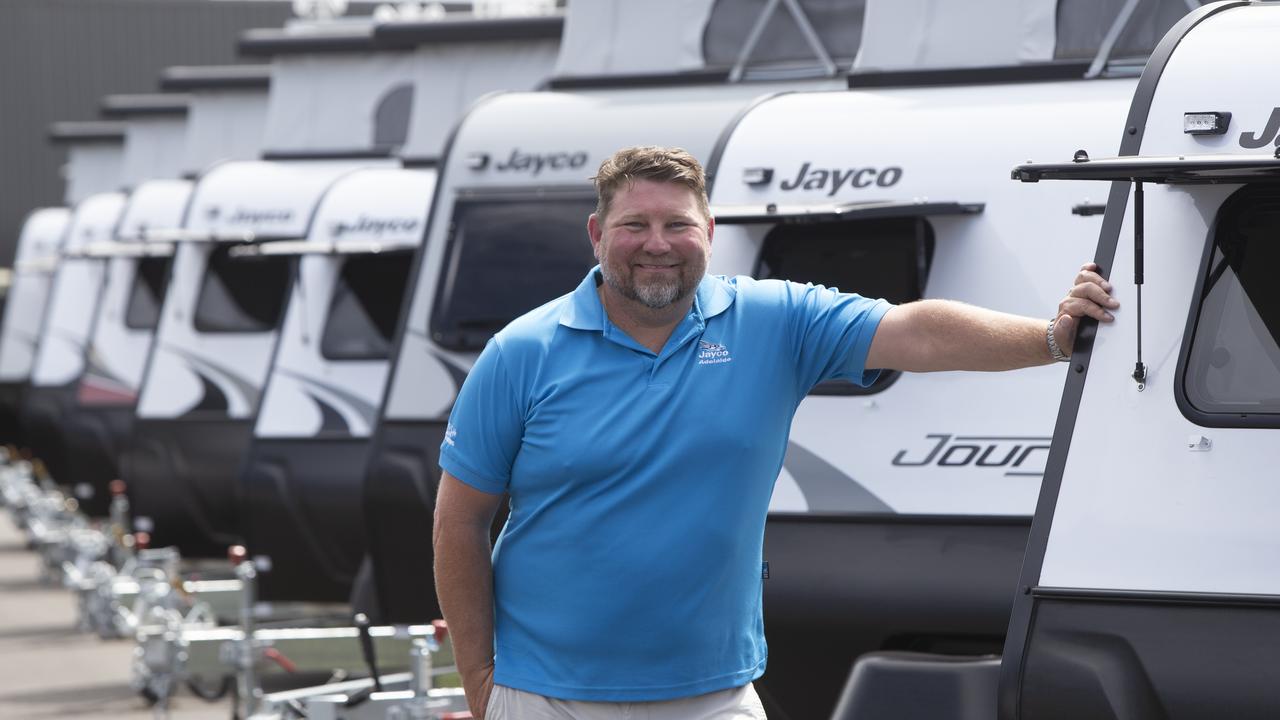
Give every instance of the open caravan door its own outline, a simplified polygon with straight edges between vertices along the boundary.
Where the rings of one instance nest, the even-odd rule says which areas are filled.
[[[503,93],[478,102],[457,127],[446,153],[426,241],[414,277],[391,380],[365,479],[366,528],[384,620],[422,623],[440,615],[432,577],[420,570],[433,562],[420,538],[431,525],[439,476],[438,457],[450,409],[472,363],[490,337],[514,318],[575,288],[595,262],[585,228],[596,202],[590,178],[604,160],[623,147],[650,144],[684,147],[706,163],[722,130],[758,96],[784,88],[843,87],[796,29],[791,13],[775,13],[766,27],[786,26],[794,46],[781,41],[760,42],[739,67],[739,53],[725,51],[734,37],[740,51],[761,8],[673,1],[640,5],[622,2],[569,4],[552,91]],[[847,67],[858,42],[837,32],[823,44]],[[826,26],[857,30],[861,8],[833,11]],[[685,33],[654,32],[674,16],[690,20]],[[730,82],[735,66],[750,81]],[[800,78],[787,83],[777,79],[774,71]],[[774,82],[751,80],[766,73]]]
[[[80,380],[75,407],[65,418],[63,435],[68,452],[67,468],[78,484],[86,486],[91,501],[81,507],[91,516],[105,516],[109,507],[108,483],[127,474],[120,461],[132,439],[136,403],[171,270],[174,244],[151,239],[180,228],[194,184],[190,179],[215,162],[255,157],[260,150],[269,74],[267,66],[234,66],[193,69],[177,68],[178,82],[162,81],[164,90],[189,92],[187,118],[181,148],[171,148],[168,162],[180,161],[170,179],[143,179],[131,194],[117,233],[117,245],[108,249],[108,268],[101,301],[97,306],[85,371]]]
[[[266,241],[305,239],[322,196],[337,178],[363,167],[397,167],[395,153],[404,142],[409,100],[413,93],[413,65],[407,53],[377,51],[368,21],[337,28],[300,24],[281,30],[251,30],[241,40],[241,53],[271,56],[271,78],[261,161],[227,161],[206,171],[198,181],[181,230],[169,235],[177,244],[170,283],[142,385],[126,477],[137,528],[150,532],[154,544],[176,546],[184,557],[224,558],[228,546],[242,541],[242,512],[239,476],[251,438],[294,271],[292,256],[261,255],[242,248]]]
[[[1010,625],[1000,689],[1001,719],[1150,718],[1259,720],[1280,717],[1280,538],[1276,522],[1280,499],[1275,469],[1280,426],[1280,217],[1280,164],[1275,143],[1280,116],[1276,98],[1239,79],[1242,68],[1271,67],[1279,60],[1280,5],[1226,1],[1197,10],[1172,29],[1153,54],[1132,101],[1118,158],[1096,151],[1057,165],[1023,165],[1013,175],[1051,193],[1058,180],[1113,180],[1096,257],[1123,305],[1112,325],[1086,324],[1071,364]],[[1080,144],[1067,135],[1057,157],[1065,161]]]

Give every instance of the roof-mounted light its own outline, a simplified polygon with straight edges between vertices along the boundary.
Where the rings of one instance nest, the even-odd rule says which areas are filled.
[[[1209,112],[1189,112],[1184,114],[1184,133],[1194,135],[1220,135],[1226,132],[1230,123],[1231,113],[1226,112],[1207,111]]]

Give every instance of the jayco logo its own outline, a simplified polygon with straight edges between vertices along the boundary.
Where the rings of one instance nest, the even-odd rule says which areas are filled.
[[[448,422],[444,438],[444,443],[449,446],[454,446],[457,433],[456,428],[450,423]]]
[[[386,233],[397,233],[410,234],[417,230],[420,224],[419,220],[415,218],[372,218],[365,216],[361,216],[357,219],[351,222],[340,220],[334,222],[331,227],[332,233],[336,239],[350,233],[361,233],[381,237]]]
[[[1257,149],[1273,143],[1280,145],[1280,138],[1276,137],[1280,134],[1280,106],[1273,109],[1264,129],[1260,133],[1242,132],[1239,138],[1239,146],[1249,149]]]
[[[544,154],[528,153],[521,153],[517,147],[506,161],[495,166],[496,170],[500,172],[512,172],[529,171],[535,177],[545,169],[559,170],[566,169],[577,169],[582,167],[588,162],[588,155],[585,151],[569,152],[553,152]]]
[[[873,185],[884,188],[891,187],[899,182],[904,171],[897,167],[888,167],[883,169],[869,168],[811,168],[811,163],[805,161],[794,179],[782,181],[779,187],[784,191],[793,191],[797,189],[810,190],[826,190],[826,196],[833,196],[846,185],[852,188],[864,188]]]
[[[699,349],[697,359],[697,364],[702,365],[717,364],[730,362],[732,358],[729,351],[723,344],[713,343],[705,341],[699,341]]]
[[[238,208],[225,220],[229,224],[250,224],[254,225],[270,223],[282,223],[289,222],[293,217],[293,211],[289,209],[250,209]]]

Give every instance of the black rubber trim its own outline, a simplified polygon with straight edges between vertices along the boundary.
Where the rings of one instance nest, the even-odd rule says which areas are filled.
[[[179,91],[229,89],[269,89],[271,78],[271,65],[255,64],[238,65],[186,66],[173,66],[165,69],[161,74],[159,85],[162,90],[168,92]]]
[[[356,28],[334,29],[318,32],[301,34],[281,28],[257,28],[246,30],[239,37],[237,47],[239,55],[249,57],[270,57],[278,55],[334,53],[358,53],[390,49],[379,47],[373,38],[372,26],[361,26]]]
[[[61,121],[50,124],[47,139],[54,144],[85,144],[89,143],[106,144],[122,144],[125,139],[125,125],[119,122],[99,121]]]
[[[395,148],[387,147],[362,149],[357,148],[342,150],[318,150],[278,151],[270,150],[262,152],[260,159],[266,161],[281,161],[286,162],[338,160],[383,159],[395,158]]]
[[[848,89],[955,85],[1020,83],[1083,79],[1090,67],[1090,62],[1061,61],[1022,65],[920,70],[853,72],[846,77]]]
[[[403,157],[402,162],[403,166],[409,169],[438,168],[442,166],[442,160],[438,157]]]
[[[481,96],[465,111],[451,129],[445,142],[437,166],[439,170],[427,219],[424,225],[422,240],[415,251],[409,280],[406,284],[405,295],[400,302],[402,309],[392,344],[393,352],[389,364],[385,392],[390,392],[398,367],[402,348],[412,312],[412,304],[421,273],[421,267],[428,252],[432,231],[439,220],[441,204],[441,199],[444,195],[448,177],[445,169],[460,131],[470,118],[480,107],[505,93],[496,91]],[[370,438],[371,448],[377,448],[382,440],[382,426],[387,423],[386,414],[389,402],[385,401],[380,404],[376,424]],[[451,218],[445,218],[443,222],[449,222]]]
[[[1087,318],[1081,323],[1057,418],[1054,435],[1029,536],[1019,587],[1024,589],[1016,594],[1003,656],[998,704],[998,720],[1018,720],[1022,678],[1028,649],[1027,643],[1036,601],[1029,589],[1039,585],[1043,563],[1069,449],[1079,411],[1097,325],[1096,321]],[[1126,121],[1120,145],[1119,156],[1139,155],[1150,108],[1162,74],[1179,43],[1196,25],[1217,12],[1250,4],[1247,0],[1232,0],[1202,7],[1187,14],[1166,34],[1150,57],[1137,86]],[[1128,203],[1131,183],[1120,181],[1112,184],[1094,261],[1103,277],[1109,277]]]
[[[186,116],[192,97],[184,94],[168,93],[156,94],[118,94],[108,95],[103,98],[100,108],[101,116],[108,118],[117,118],[141,116]]]
[[[729,69],[707,69],[677,73],[614,75],[565,76],[551,78],[547,84],[549,90],[602,89],[614,88],[619,89],[654,88],[717,84],[727,83],[730,73]]]
[[[549,16],[483,19],[468,15],[457,19],[446,17],[440,20],[424,22],[396,22],[380,24],[374,27],[372,37],[380,48],[411,48],[425,44],[496,42],[518,40],[559,39],[562,35],[565,19],[564,13]]]
[[[1015,515],[968,515],[889,513],[794,512],[770,512],[767,517],[771,520],[827,524],[871,524],[993,526],[1029,526],[1032,520],[1031,516]]]
[[[1245,606],[1273,606],[1280,607],[1280,595],[1227,593],[1202,593],[1163,591],[1151,591],[1050,587],[1034,587],[1029,594],[1036,598],[1068,599],[1078,601],[1121,602],[1136,602],[1153,604],[1203,605],[1238,607]]]
[[[796,91],[782,91],[778,92],[762,94],[737,111],[731,120],[722,130],[717,138],[704,169],[708,193],[710,197],[717,176],[722,158],[728,144],[740,123],[753,111],[764,104],[776,98],[790,94]]]

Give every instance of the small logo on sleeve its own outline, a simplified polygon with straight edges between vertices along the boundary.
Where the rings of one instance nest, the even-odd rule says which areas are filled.
[[[700,365],[705,365],[725,363],[731,362],[732,358],[729,351],[723,344],[713,343],[705,341],[699,341],[699,348],[696,362]]]
[[[450,422],[447,426],[444,438],[444,444],[451,447],[455,446],[455,440],[457,433],[456,429]]]

